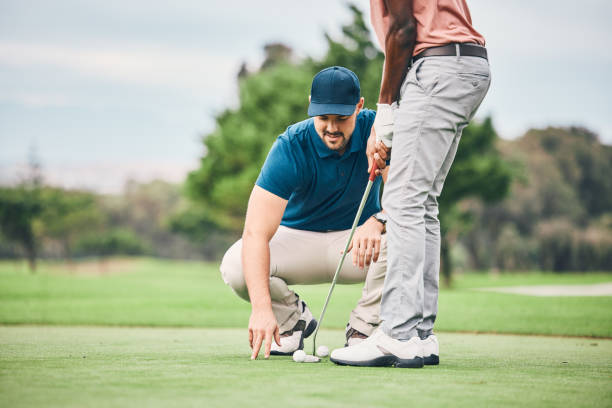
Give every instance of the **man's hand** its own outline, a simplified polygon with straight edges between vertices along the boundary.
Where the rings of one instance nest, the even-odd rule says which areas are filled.
[[[258,186],[254,186],[248,205],[242,244],[242,263],[252,309],[248,331],[249,343],[253,351],[251,358],[256,359],[263,344],[265,348],[264,358],[269,358],[273,337],[280,346],[280,340],[278,324],[272,311],[269,283],[270,275],[270,256],[269,241],[274,235],[280,223],[287,201],[265,190]]]
[[[264,358],[269,358],[273,339],[280,346],[280,337],[278,324],[271,308],[257,309],[253,307],[249,322],[249,341],[252,351],[251,359],[256,359],[259,353],[261,346],[264,345]]]
[[[371,170],[373,161],[377,162],[378,170],[376,171],[376,175],[381,175],[383,170],[386,166],[386,162],[390,157],[391,149],[384,145],[381,141],[378,141],[375,132],[373,130],[368,139],[366,150],[366,154],[368,159],[368,174]]]
[[[347,250],[350,251],[354,248],[352,256],[354,265],[362,268],[365,266],[369,266],[372,261],[377,262],[380,252],[381,235],[384,227],[381,223],[372,217],[370,217],[364,224],[357,228]]]
[[[386,147],[391,148],[393,136],[394,116],[394,111],[398,108],[398,104],[395,102],[391,104],[379,103],[378,102],[376,116],[372,127],[377,135],[377,141],[382,141]]]

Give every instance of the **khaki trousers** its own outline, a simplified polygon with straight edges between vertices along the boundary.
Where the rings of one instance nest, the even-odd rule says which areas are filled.
[[[281,333],[292,329],[298,321],[301,313],[298,307],[298,296],[288,285],[331,283],[347,239],[351,230],[324,232],[316,232],[293,229],[281,225],[270,242],[270,290],[273,311],[278,322]],[[338,284],[349,284],[365,282],[360,299],[350,315],[349,324],[359,331],[369,336],[380,322],[379,315],[380,304],[386,269],[386,237],[383,233],[378,262],[370,264],[369,268],[358,268],[352,264],[351,254],[347,255],[338,277]],[[250,301],[243,273],[241,258],[242,239],[228,249],[223,258],[220,268],[223,279],[237,295],[245,300]]]

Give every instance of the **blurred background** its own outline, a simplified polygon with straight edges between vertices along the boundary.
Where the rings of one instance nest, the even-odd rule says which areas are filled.
[[[218,261],[225,250],[241,233],[248,196],[272,142],[289,124],[305,119],[311,78],[318,70],[331,65],[343,65],[358,73],[367,107],[375,109],[383,57],[370,32],[368,0],[295,2],[227,0],[223,2],[184,1],[0,0],[0,258],[24,263],[34,272],[39,261],[76,262],[130,256]],[[448,283],[452,274],[467,271],[612,271],[612,87],[608,76],[612,69],[612,53],[606,43],[612,36],[609,20],[612,7],[607,1],[508,1],[470,0],[473,24],[487,39],[493,78],[491,90],[474,121],[467,129],[440,201],[443,230],[443,271]]]

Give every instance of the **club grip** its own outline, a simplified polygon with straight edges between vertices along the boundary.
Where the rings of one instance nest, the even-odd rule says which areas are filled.
[[[377,164],[374,160],[373,163],[371,171],[369,176],[369,180],[373,182],[376,178],[377,177],[376,172],[377,168],[378,170]]]

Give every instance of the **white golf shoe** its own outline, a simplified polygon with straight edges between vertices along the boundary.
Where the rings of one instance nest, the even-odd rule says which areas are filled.
[[[421,340],[416,336],[407,341],[402,341],[396,340],[388,336],[382,330],[377,329],[371,336],[356,345],[334,350],[331,353],[330,360],[339,365],[364,366],[393,366],[403,368],[420,368],[424,366]]]
[[[423,359],[425,365],[439,365],[439,344],[436,336],[432,334],[425,339],[421,341],[423,349]]]
[[[292,355],[297,350],[303,349],[304,345],[304,339],[310,336],[314,331],[317,325],[317,321],[313,318],[312,314],[304,301],[300,300],[298,305],[301,309],[301,314],[300,318],[296,324],[291,330],[281,333],[281,345],[279,345],[273,340],[270,355]]]

